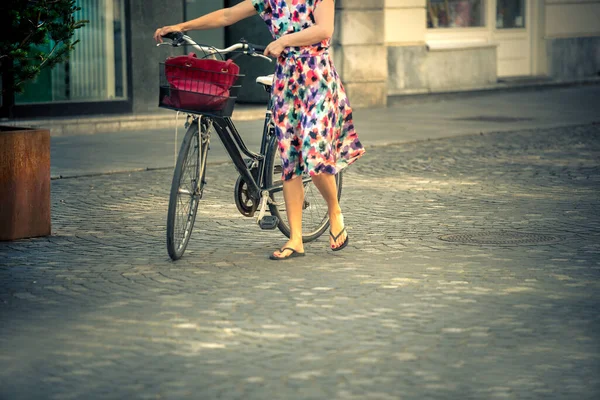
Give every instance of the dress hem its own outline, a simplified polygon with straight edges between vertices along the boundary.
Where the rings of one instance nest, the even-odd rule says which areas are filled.
[[[350,159],[342,159],[337,161],[335,167],[335,173],[330,173],[325,171],[319,172],[315,172],[314,169],[307,171],[310,177],[316,176],[324,174],[335,175],[341,171],[345,169],[354,163],[363,156],[367,151],[363,148],[359,153],[355,155]],[[282,174],[282,181],[290,181],[302,175],[303,174],[294,174],[291,178],[287,179]]]

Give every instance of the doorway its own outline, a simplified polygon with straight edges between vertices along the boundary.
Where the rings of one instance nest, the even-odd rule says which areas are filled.
[[[534,14],[535,0],[491,0],[488,18],[492,26],[492,40],[498,44],[497,61],[499,78],[530,76],[534,74],[533,67],[533,51],[532,40],[536,27],[537,22],[532,18]]]

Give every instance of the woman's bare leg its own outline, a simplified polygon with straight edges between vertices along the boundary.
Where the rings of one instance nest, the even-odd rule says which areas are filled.
[[[338,191],[334,175],[323,173],[312,177],[313,182],[327,203],[331,226],[330,229],[335,236],[341,233],[344,228],[344,224],[342,212],[338,200]],[[330,245],[334,248],[338,247],[343,244],[348,234],[344,233],[338,237],[337,241],[334,242],[330,236]]]
[[[300,253],[304,252],[302,237],[302,215],[304,200],[304,189],[302,180],[299,176],[283,183],[283,192],[286,208],[286,212],[290,227],[290,239],[282,248],[290,247]],[[287,250],[283,252],[277,251],[273,252],[276,257],[285,257],[290,255],[291,251]]]

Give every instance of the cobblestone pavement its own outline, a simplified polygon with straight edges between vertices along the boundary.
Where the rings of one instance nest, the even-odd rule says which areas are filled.
[[[307,258],[269,263],[266,256],[284,240],[277,231],[263,231],[237,213],[232,198],[234,175],[232,165],[213,165],[207,174],[209,185],[186,257],[174,264],[165,252],[165,223],[170,171],[154,171],[52,181],[53,236],[46,238],[0,244],[0,399],[409,399],[596,399],[600,397],[600,293],[600,125],[576,127],[480,135],[373,148],[345,177],[343,203],[352,242],[340,254],[329,252],[326,237],[306,245]],[[439,240],[442,235],[496,233],[496,240],[523,233],[547,235],[539,245],[460,244]]]

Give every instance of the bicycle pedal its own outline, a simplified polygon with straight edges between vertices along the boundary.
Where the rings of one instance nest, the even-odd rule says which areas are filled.
[[[279,223],[279,219],[275,216],[265,216],[259,221],[259,225],[261,229],[266,230],[272,230],[276,229]]]

